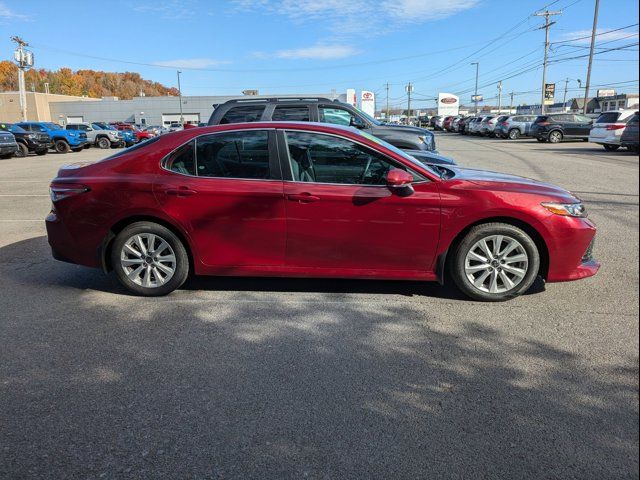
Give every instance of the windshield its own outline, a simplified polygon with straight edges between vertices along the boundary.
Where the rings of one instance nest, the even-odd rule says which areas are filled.
[[[61,125],[51,122],[47,122],[42,124],[48,129],[57,130],[64,130],[64,129]]]
[[[369,140],[390,150],[408,161],[412,164],[420,168],[426,169],[436,176],[441,177],[441,174],[433,169],[432,167],[421,162],[419,160],[394,146],[366,132],[359,130],[357,132],[361,135]]]
[[[373,124],[377,126],[383,125],[382,122],[379,121],[374,118],[361,110],[356,108],[356,109],[361,116],[362,116],[368,121]]]

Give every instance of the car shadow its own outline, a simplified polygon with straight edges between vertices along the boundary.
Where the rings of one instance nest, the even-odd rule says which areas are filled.
[[[443,286],[435,282],[346,279],[258,277],[191,276],[180,289],[191,291],[220,291],[320,293],[401,295],[409,297],[428,297],[471,302],[472,300],[462,294],[448,278]],[[113,274],[106,275],[100,270],[57,261],[52,258],[46,236],[31,238],[0,247],[0,267],[2,274],[14,280],[44,288],[51,287],[59,287],[98,291],[133,296],[117,280]],[[545,291],[545,282],[539,277],[525,295],[539,294]],[[24,252],[29,252],[29,261],[24,260]]]

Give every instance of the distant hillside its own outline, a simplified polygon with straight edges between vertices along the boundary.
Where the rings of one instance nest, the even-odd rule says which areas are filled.
[[[129,72],[117,73],[89,70],[79,70],[75,72],[68,68],[62,68],[55,71],[51,71],[43,69],[33,69],[25,72],[27,91],[32,91],[45,92],[44,84],[49,83],[49,93],[69,95],[86,96],[98,98],[105,96],[116,96],[122,99],[130,99],[135,96],[139,96],[141,91],[147,96],[153,96],[178,95],[178,90],[174,87],[169,88],[159,83],[143,79],[138,73]],[[17,80],[17,67],[12,61],[0,61],[0,91],[14,91],[18,89]]]

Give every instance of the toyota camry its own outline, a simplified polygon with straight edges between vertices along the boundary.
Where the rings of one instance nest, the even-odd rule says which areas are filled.
[[[121,283],[132,293],[148,296],[166,295],[182,285],[190,275],[312,277],[434,281],[452,280],[463,293],[476,300],[503,301],[526,292],[539,275],[547,282],[571,281],[595,275],[600,265],[591,257],[596,230],[579,198],[557,186],[515,176],[449,166],[437,170],[365,132],[329,124],[272,122],[224,125],[190,129],[158,137],[97,162],[62,167],[50,186],[52,209],[46,220],[49,244],[56,259],[114,272]]]

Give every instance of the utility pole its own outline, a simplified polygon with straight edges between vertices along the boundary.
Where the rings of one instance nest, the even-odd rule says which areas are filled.
[[[478,111],[478,90],[479,70],[479,62],[474,62],[470,64],[476,66],[475,87],[475,93],[474,97],[475,107],[475,114],[477,117]]]
[[[25,81],[25,70],[33,66],[33,54],[25,49],[29,44],[19,37],[15,36],[10,39],[17,44],[17,48],[14,53],[14,58],[18,66],[18,84],[20,108],[22,121],[27,121],[27,116],[26,88]]]
[[[599,5],[599,0],[595,0],[595,5],[593,25],[592,32],[590,50],[586,82],[585,91],[583,112],[586,116],[587,110],[587,104],[590,86],[591,75],[594,52],[595,46],[597,25],[598,21]]]
[[[509,113],[510,115],[513,111],[514,102],[514,98],[515,92],[512,91],[510,94],[510,108]]]
[[[411,94],[413,90],[413,86],[411,82],[410,81],[406,87],[406,91],[408,96],[407,118],[407,122],[408,126],[410,124],[411,110]]]
[[[557,22],[549,22],[550,17],[562,14],[562,11],[553,11],[545,10],[547,11],[535,13],[535,16],[545,17],[545,24],[539,29],[545,29],[544,59],[543,64],[542,88],[541,101],[541,115],[544,115],[545,111],[545,98],[546,76],[546,71],[548,62],[549,42],[549,28]]]
[[[178,70],[177,72],[178,88],[179,93],[180,111],[180,123],[183,127],[184,126],[184,122],[182,104],[182,98],[180,80],[180,75],[182,72]]]
[[[570,80],[571,79],[567,78],[565,80],[565,86],[563,100],[563,108],[565,107],[566,103],[567,96],[568,90],[568,84]]]
[[[498,87],[498,114],[500,114],[502,109],[502,82],[501,80],[498,84],[497,89]]]
[[[389,91],[390,87],[388,82],[387,81],[386,88],[386,120],[388,123],[390,115],[389,102]]]

